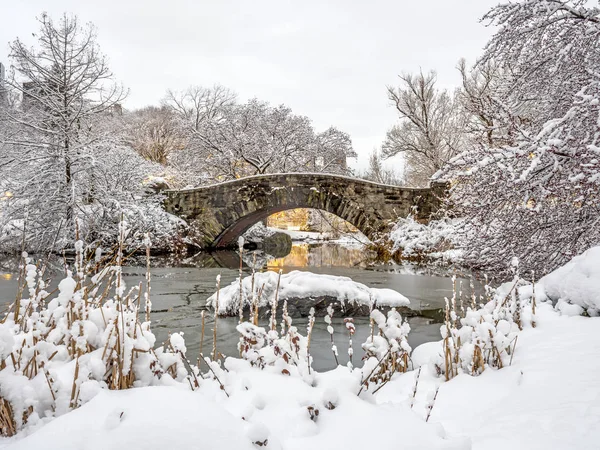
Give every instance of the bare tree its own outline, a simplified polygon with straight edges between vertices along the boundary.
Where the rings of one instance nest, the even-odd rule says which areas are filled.
[[[397,88],[388,86],[388,98],[395,107],[400,117],[400,123],[390,129],[382,146],[384,158],[401,153],[404,157],[406,165],[406,180],[409,185],[425,186],[432,175],[443,167],[446,162],[462,151],[463,133],[465,118],[460,112],[456,96],[445,91],[440,91],[435,87],[436,75],[434,71],[426,75],[421,72],[415,75],[405,74],[399,76],[403,84]]]
[[[126,95],[125,90],[114,82],[105,57],[99,50],[94,27],[90,24],[81,25],[77,17],[64,14],[56,24],[46,13],[39,17],[40,30],[37,36],[37,48],[28,48],[19,38],[10,44],[10,55],[12,62],[12,75],[7,83],[11,90],[20,94],[20,107],[6,111],[7,119],[16,131],[3,143],[11,147],[15,156],[12,169],[19,173],[18,185],[14,185],[14,208],[4,208],[3,214],[11,214],[12,223],[25,223],[36,242],[50,242],[60,227],[65,237],[71,234],[76,210],[82,212],[81,204],[93,189],[93,180],[85,173],[95,164],[92,149],[111,134],[99,120],[112,115]],[[85,177],[85,182],[79,183]]]
[[[179,97],[170,92],[166,102],[177,115],[187,133],[187,148],[174,153],[170,161],[184,174],[198,174],[187,177],[194,183],[210,180],[223,180],[258,174],[280,172],[301,172],[314,171],[347,173],[346,157],[355,156],[350,138],[347,134],[333,127],[320,134],[316,134],[308,117],[294,115],[285,104],[274,107],[265,102],[254,99],[242,104],[235,103],[231,92],[223,88],[208,90],[195,88]]]
[[[600,79],[597,69],[600,65],[598,46],[600,38],[600,9],[588,6],[584,0],[528,0],[499,4],[484,17],[498,28],[475,70],[484,70],[490,62],[500,68],[494,89],[488,90],[491,122],[491,138],[482,141],[451,161],[444,170],[444,176],[454,181],[452,192],[455,209],[468,220],[462,241],[468,262],[481,268],[503,271],[514,256],[520,259],[522,269],[536,269],[540,274],[549,271],[600,241],[600,166],[598,162],[600,102]]]
[[[378,183],[392,185],[403,185],[403,179],[402,174],[397,172],[392,168],[388,168],[384,167],[383,158],[382,160],[381,153],[376,149],[374,149],[369,156],[369,168],[362,174],[362,178]]]
[[[199,86],[191,86],[183,91],[167,91],[166,97],[163,100],[163,104],[177,115],[181,119],[180,124],[182,127],[193,133],[202,133],[204,127],[208,124],[218,123],[222,121],[226,112],[236,104],[236,94],[232,91],[220,85],[216,85],[211,88],[206,88]]]
[[[186,140],[172,111],[167,106],[159,107],[150,106],[145,108],[134,111],[125,115],[125,142],[138,152],[141,156],[150,161],[158,163],[162,165],[167,165],[169,156],[175,151],[184,148],[186,144]]]

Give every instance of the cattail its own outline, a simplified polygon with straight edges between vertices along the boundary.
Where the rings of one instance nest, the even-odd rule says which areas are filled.
[[[353,318],[345,318],[344,321],[346,328],[348,330],[349,338],[348,353],[349,359],[348,366],[352,371],[353,365],[353,355],[352,336],[354,335],[355,331],[355,326]]]
[[[150,259],[150,251],[151,243],[148,232],[145,235],[144,243],[146,247],[146,292],[144,293],[145,305],[145,321],[150,323],[151,309],[152,305],[150,297],[151,285]]]
[[[244,240],[243,236],[238,237],[239,259],[239,324],[243,323],[244,319],[243,318],[243,270],[242,272],[243,266],[243,252]]]
[[[286,298],[283,303],[282,315],[281,330],[281,336],[283,337],[286,333],[286,328],[288,315],[287,300]]]
[[[278,278],[274,298],[272,305],[270,323],[270,327],[271,331],[275,331],[276,329],[277,322],[276,317],[278,301],[279,293],[280,282],[282,273],[282,270],[278,270]]]
[[[536,327],[535,317],[536,311],[536,303],[535,282],[535,271],[532,271],[532,327]]]
[[[219,303],[220,285],[221,275],[219,274],[216,278],[216,289],[217,287],[216,298],[214,308],[214,313],[213,336],[213,347],[211,355],[212,360],[216,362],[217,356],[217,327],[219,307]]]
[[[329,332],[331,341],[331,347],[333,355],[335,360],[336,366],[339,366],[338,355],[337,347],[334,342],[334,336],[333,338],[334,330],[332,324],[332,317],[334,312],[331,303],[327,308],[327,314],[324,319],[327,325],[327,331]]]
[[[198,365],[199,367],[199,362],[203,357],[203,346],[205,331],[205,313],[204,309],[201,313],[201,335],[199,351],[199,358]]]
[[[314,307],[311,307],[309,312],[307,328],[307,358],[308,372],[310,375],[311,365],[310,348],[312,332],[314,327],[315,319],[315,311]]]
[[[249,305],[250,314],[253,311],[255,302],[256,302],[255,282],[255,278],[256,270],[255,271],[256,263],[256,252],[257,251],[253,252],[253,259],[251,275],[251,295]]]

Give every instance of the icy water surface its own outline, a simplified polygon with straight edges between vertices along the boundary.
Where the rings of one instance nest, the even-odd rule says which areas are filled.
[[[239,268],[239,256],[234,252],[218,252],[212,255],[204,252],[192,257],[176,261],[169,258],[153,258],[151,293],[153,308],[152,319],[154,332],[159,343],[164,341],[171,332],[184,332],[190,360],[195,360],[199,351],[201,330],[201,313],[206,310],[204,353],[208,354],[212,348],[212,312],[205,307],[206,299],[215,292],[215,277],[221,273],[221,285],[225,287],[236,280]],[[373,264],[368,254],[361,245],[317,244],[294,243],[291,253],[285,258],[269,259],[257,255],[257,265],[262,270],[281,270],[285,273],[294,270],[301,270],[349,277],[370,287],[394,289],[410,299],[412,309],[430,311],[444,307],[444,297],[452,296],[452,281],[448,273],[437,273],[394,264]],[[311,353],[315,359],[314,366],[318,371],[335,367],[330,340],[323,318],[317,318],[312,337]],[[236,346],[240,335],[236,332],[237,318],[218,318],[217,350],[227,356],[237,355]],[[0,262],[0,310],[13,300],[17,286],[15,275],[17,262],[13,257]],[[440,339],[439,325],[423,317],[414,317],[409,320],[411,327],[409,342],[413,348],[421,343]],[[348,337],[341,317],[333,318],[334,336],[339,352],[340,363],[345,364],[347,360]],[[368,317],[356,317],[356,333],[353,338],[355,362],[359,364],[362,353],[360,346],[369,333]],[[141,261],[124,268],[126,284],[131,287],[144,280],[145,266]],[[293,317],[293,324],[304,334],[306,330],[307,318]],[[248,254],[245,259],[244,271],[247,275],[251,270],[246,263],[252,264],[254,255]]]

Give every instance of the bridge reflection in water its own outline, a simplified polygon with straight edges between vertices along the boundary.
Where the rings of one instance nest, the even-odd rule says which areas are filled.
[[[268,270],[276,271],[280,269],[287,269],[313,267],[358,267],[366,265],[371,257],[370,252],[366,251],[363,245],[359,244],[355,245],[342,245],[335,243],[304,243],[294,242],[290,253],[284,257],[272,259],[268,260],[266,266]]]

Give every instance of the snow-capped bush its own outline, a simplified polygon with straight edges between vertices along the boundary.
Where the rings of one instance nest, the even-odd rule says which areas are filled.
[[[460,260],[462,252],[455,248],[454,241],[457,228],[460,224],[460,219],[447,219],[431,220],[428,224],[417,221],[412,215],[405,218],[399,218],[389,233],[376,242],[376,249],[385,248],[387,254],[395,258],[413,261],[420,261],[424,259],[437,260],[448,262],[456,262]]]
[[[44,264],[35,265],[25,252],[20,269],[21,287],[14,302],[0,324],[0,435],[12,435],[28,424],[34,424],[45,418],[63,414],[89,400],[101,389],[125,389],[135,386],[170,384],[175,380],[197,385],[196,370],[185,364],[185,346],[181,335],[173,334],[165,345],[155,349],[156,339],[150,328],[150,321],[141,322],[139,316],[142,293],[141,284],[128,290],[122,277],[122,246],[115,256],[107,256],[105,265],[94,260],[84,262],[83,242],[77,241],[75,264],[52,294],[48,292],[44,276]],[[125,224],[120,224],[121,240],[125,231]]]
[[[535,326],[535,304],[530,283],[522,279],[517,275],[512,282],[504,283],[494,290],[486,286],[487,296],[485,300],[481,297],[477,300],[472,287],[470,299],[464,299],[461,293],[457,294],[455,285],[453,297],[446,300],[446,314],[445,323],[439,328],[443,339],[440,351],[434,363],[438,372],[445,375],[446,381],[461,373],[476,375],[482,373],[486,367],[502,368],[510,363],[516,344],[519,331],[525,326]]]
[[[407,337],[410,331],[410,326],[393,307],[386,316],[377,309],[371,310],[371,334],[362,345],[365,354],[364,359],[366,360],[362,370],[361,383],[361,391],[363,386],[367,389],[371,386],[380,386],[390,381],[394,373],[405,373],[409,367],[408,362],[411,349],[407,341]],[[378,335],[374,333],[374,324],[379,329]]]

